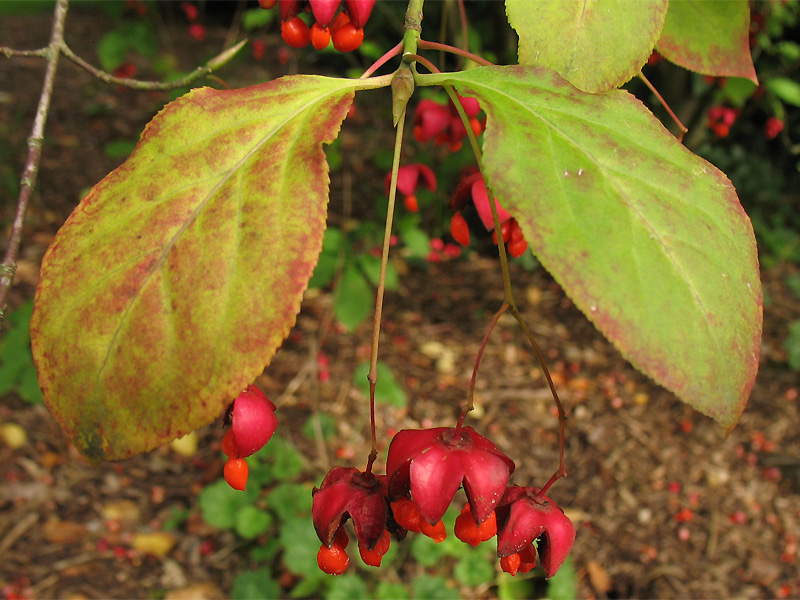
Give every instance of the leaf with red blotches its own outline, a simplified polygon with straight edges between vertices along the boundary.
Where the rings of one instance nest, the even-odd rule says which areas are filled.
[[[297,75],[239,90],[196,89],[165,107],[146,128],[132,155],[88,193],[62,227],[44,258],[31,327],[33,351],[46,402],[78,449],[93,461],[122,459],[158,446],[212,421],[265,367],[293,325],[322,244],[329,191],[328,167],[322,145],[334,141],[359,85],[351,80]]]
[[[686,68],[706,75],[742,77],[758,83],[751,55],[749,42],[750,8],[748,2],[722,2],[715,0],[693,0],[689,2],[670,2],[663,30],[656,46],[659,53],[672,62]]]
[[[729,179],[712,165],[688,150],[635,98],[621,89],[594,95],[582,92],[545,67],[480,67],[463,73],[423,75],[419,84],[453,84],[460,93],[476,97],[487,116],[483,153],[484,176],[501,204],[516,220],[533,252],[583,312],[632,364],[696,409],[717,420],[727,431],[734,427],[744,409],[757,372],[762,323],[762,298],[755,239],[752,226]]]

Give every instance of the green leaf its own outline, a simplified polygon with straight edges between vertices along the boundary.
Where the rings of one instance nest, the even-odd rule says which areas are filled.
[[[234,527],[239,510],[246,506],[250,505],[258,494],[258,490],[253,486],[247,486],[244,492],[232,489],[224,480],[220,479],[204,488],[199,495],[199,503],[204,521],[210,525],[222,529],[230,529]]]
[[[309,288],[322,288],[328,285],[334,279],[339,262],[339,255],[345,240],[344,236],[341,230],[330,226],[325,233],[322,250],[317,264],[309,283]]]
[[[42,394],[36,376],[36,371],[31,350],[30,329],[29,325],[33,309],[33,301],[27,301],[9,313],[7,321],[8,328],[3,334],[2,344],[0,344],[0,395],[15,390],[27,402],[33,404],[42,403]]]
[[[268,530],[273,521],[272,516],[268,513],[259,509],[252,505],[246,505],[239,510],[236,515],[234,525],[235,532],[245,539],[253,539]]]
[[[426,259],[431,250],[430,243],[430,237],[418,226],[418,215],[410,215],[406,218],[401,219],[398,223],[398,230],[408,255],[414,258]]]
[[[262,569],[251,571],[241,571],[235,577],[231,593],[232,600],[249,600],[255,598],[275,598],[279,597],[280,591],[280,586],[278,582],[274,580],[270,568],[262,568]]]
[[[320,250],[325,224],[329,182],[322,144],[334,140],[359,82],[312,76],[293,76],[238,90],[196,89],[164,108],[145,129],[133,155],[89,192],[62,227],[44,258],[31,330],[36,363],[45,400],[77,448],[93,461],[121,459],[156,447],[212,421],[248,383],[261,373],[293,325]]]
[[[497,578],[498,592],[498,600],[524,600],[535,597],[535,589],[534,580],[530,578],[522,579],[512,576],[506,573],[500,573]]]
[[[496,558],[492,559],[486,551],[482,552],[477,549],[475,549],[466,556],[457,562],[454,568],[453,573],[456,579],[463,585],[470,587],[476,587],[493,581],[495,577],[495,564]]]
[[[125,59],[128,48],[128,43],[125,36],[121,30],[113,30],[102,37],[97,45],[97,52],[102,70],[108,72],[112,72],[126,61]]]
[[[360,256],[358,260],[359,265],[371,283],[377,287],[379,281],[381,258],[366,254]],[[390,261],[387,265],[385,281],[385,289],[391,291],[396,291],[399,286],[399,273],[393,264]]]
[[[742,77],[758,83],[750,52],[749,39],[749,3],[742,0],[692,0],[670,2],[661,36],[658,40],[656,48],[668,60],[683,67],[706,75]]]
[[[362,578],[356,575],[345,575],[333,578],[325,596],[326,600],[359,600],[370,597],[367,587]]]
[[[293,479],[302,471],[303,465],[303,459],[296,449],[285,441],[282,437],[274,436],[264,448],[254,455],[258,461],[263,462],[267,465],[274,479],[287,481]]]
[[[330,582],[331,577],[321,571],[317,568],[316,570],[305,574],[298,584],[291,589],[290,598],[317,598],[322,597],[318,590],[325,588]]]
[[[552,69],[578,88],[590,92],[606,91],[618,87],[636,75],[648,59],[661,32],[667,10],[667,0],[596,0],[589,2],[582,0],[505,0],[509,22],[519,35],[519,63],[526,65],[538,64]]]
[[[404,585],[399,583],[394,583],[387,581],[380,581],[377,586],[375,596],[379,600],[408,600],[409,596],[408,591]]]
[[[795,320],[789,324],[789,333],[783,344],[788,354],[788,363],[791,368],[796,371],[800,371],[800,320]]]
[[[375,393],[375,399],[377,403],[386,404],[397,407],[404,407],[407,403],[407,398],[403,389],[393,374],[389,366],[378,360],[376,367],[377,383]],[[369,397],[369,384],[367,377],[369,370],[369,363],[362,363],[355,368],[353,374],[353,382],[366,397]]]
[[[295,518],[283,522],[281,527],[280,538],[284,551],[283,561],[287,568],[293,573],[306,576],[319,573],[317,562],[317,553],[320,547],[320,542],[315,532],[309,512],[305,518]]]
[[[411,544],[411,554],[414,559],[414,561],[425,567],[432,567],[439,563],[446,554],[444,549],[441,544],[438,544],[428,537],[420,534],[415,537]]]
[[[104,154],[110,158],[121,159],[127,157],[135,148],[136,142],[132,140],[122,139],[113,141],[105,145],[104,150]]]
[[[447,581],[441,577],[435,577],[424,575],[413,580],[412,585],[412,598],[423,600],[456,600],[461,597],[458,592],[447,585]]]
[[[547,598],[554,600],[571,600],[578,597],[579,593],[577,582],[577,578],[571,555],[566,560],[555,575],[548,580]]]
[[[336,289],[334,305],[334,312],[337,319],[347,331],[351,331],[366,320],[374,307],[373,291],[366,279],[356,265],[350,264],[344,270]]]
[[[793,79],[782,77],[778,77],[767,80],[765,87],[784,102],[796,106],[800,106],[800,83]]]
[[[276,17],[275,11],[269,10],[265,10],[259,7],[245,10],[242,19],[242,26],[247,32],[264,26],[273,21]]]
[[[337,433],[337,427],[335,419],[327,413],[316,412],[308,418],[303,426],[302,431],[305,436],[313,441],[317,436],[316,422],[319,422],[319,428],[323,440],[329,440]]]
[[[753,230],[730,182],[720,171],[682,146],[639,101],[623,90],[594,95],[583,94],[554,74],[538,67],[483,67],[464,73],[420,76],[420,83],[454,83],[461,94],[477,96],[488,116],[483,158],[485,174],[504,207],[516,217],[532,250],[576,304],[632,364],[698,410],[718,420],[727,431],[733,428],[743,411],[757,372],[762,320],[762,298]]]
[[[284,483],[276,486],[269,494],[268,499],[269,507],[278,517],[280,521],[288,521],[293,519],[304,518],[310,515],[312,504],[312,487],[308,485],[289,483]]]

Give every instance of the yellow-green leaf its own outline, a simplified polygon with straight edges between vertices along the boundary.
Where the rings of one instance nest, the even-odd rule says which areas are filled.
[[[46,402],[78,449],[93,461],[121,459],[158,446],[213,420],[263,369],[292,327],[322,244],[330,180],[322,145],[335,139],[358,86],[352,81],[310,76],[294,76],[238,90],[196,89],[165,107],[146,128],[137,147],[127,161],[95,186],[72,213],[44,257],[31,327],[33,351]]]
[[[687,402],[731,430],[744,409],[757,372],[762,320],[762,299],[754,232],[726,175],[681,145],[635,97],[621,90],[592,95],[580,91],[549,70],[539,67],[482,67],[464,73],[421,76],[420,83],[453,83],[461,94],[477,97],[487,116],[483,161],[485,175],[504,207],[516,217],[534,253],[581,310],[632,364]]]
[[[650,55],[663,26],[667,8],[667,0],[506,0],[506,9],[510,24],[519,34],[519,63],[526,65],[543,65],[555,71],[579,89],[590,92],[604,91],[619,87],[638,73]]]
[[[662,33],[657,44],[657,50],[670,61],[686,68],[706,75],[742,77],[758,83],[750,51],[749,38],[749,24],[750,12],[749,3],[744,0],[677,0],[670,3]]]

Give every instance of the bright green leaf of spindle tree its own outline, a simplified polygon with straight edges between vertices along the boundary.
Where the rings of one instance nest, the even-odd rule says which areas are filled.
[[[313,76],[294,76],[239,90],[196,89],[164,108],[147,126],[136,149],[126,162],[95,186],[72,213],[44,257],[32,324],[33,351],[45,400],[79,450],[93,461],[121,459],[156,447],[213,420],[265,367],[291,328],[321,248],[329,190],[328,170],[322,145],[335,139],[353,98],[357,82]]]
[[[750,51],[749,34],[750,6],[748,2],[740,0],[689,0],[670,2],[663,30],[656,47],[659,52],[673,63],[706,75],[742,77],[758,83]]]
[[[667,10],[667,0],[505,0],[509,22],[519,35],[519,64],[545,66],[555,71],[580,89],[590,92],[604,91],[619,87],[637,74],[648,59],[661,32]]]
[[[499,200],[517,219],[533,251],[577,305],[634,366],[730,431],[743,411],[757,372],[762,316],[762,297],[753,229],[726,175],[682,146],[639,101],[623,90],[587,95],[546,69],[535,67],[483,67],[463,73],[424,76],[424,83],[453,83],[461,94],[477,97],[488,116],[483,157],[485,173]]]

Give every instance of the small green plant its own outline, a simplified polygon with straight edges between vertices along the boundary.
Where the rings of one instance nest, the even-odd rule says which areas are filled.
[[[8,328],[0,345],[0,396],[14,390],[24,401],[33,404],[43,403],[43,397],[38,383],[36,371],[31,350],[31,342],[29,324],[33,309],[33,303],[30,299],[12,312],[7,319]]]

